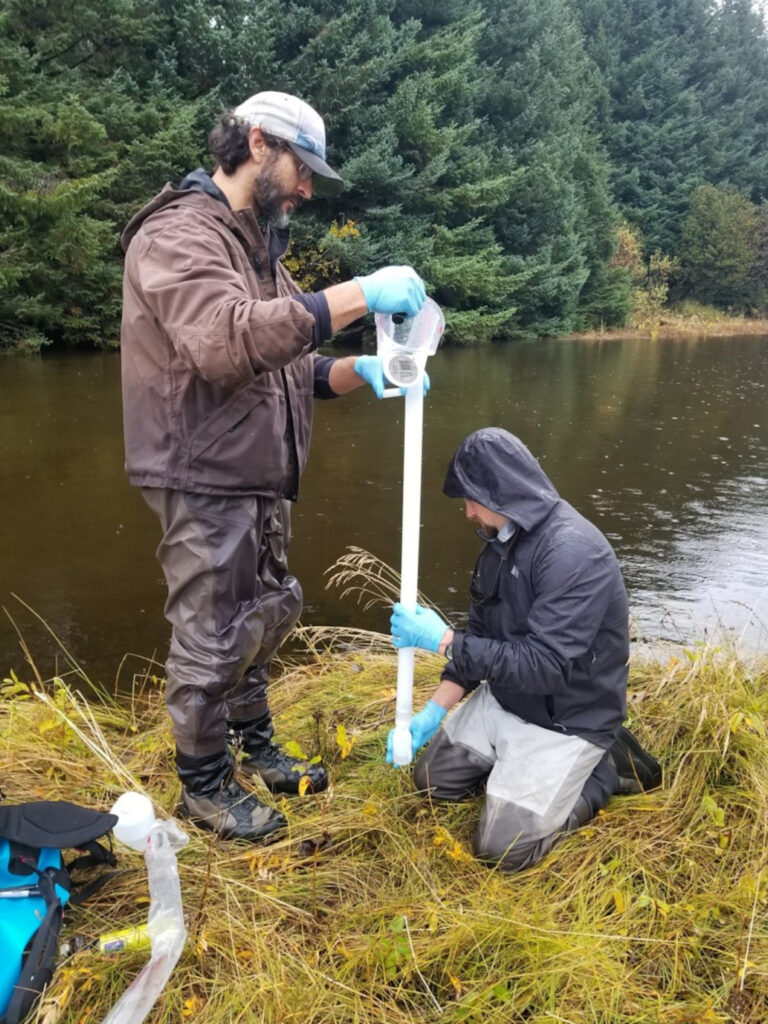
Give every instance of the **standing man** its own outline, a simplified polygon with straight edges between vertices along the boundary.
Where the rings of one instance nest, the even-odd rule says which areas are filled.
[[[623,726],[629,650],[627,597],[617,559],[603,534],[562,499],[525,444],[504,429],[486,428],[466,437],[453,456],[442,488],[448,497],[464,499],[466,517],[476,522],[484,544],[470,582],[471,606],[466,630],[453,630],[433,610],[419,606],[414,614],[395,604],[391,622],[394,645],[438,651],[448,659],[441,681],[425,708],[413,717],[411,727],[414,751],[438,734],[413,767],[417,787],[437,799],[462,800],[486,783],[486,799],[474,839],[475,856],[513,872],[539,861],[561,834],[582,826],[617,792],[638,792],[660,784],[660,768]],[[437,731],[446,713],[470,692],[472,696]],[[391,732],[387,760],[391,761]]]
[[[380,396],[384,384],[380,360],[372,356],[333,359],[315,352],[336,331],[368,312],[416,314],[426,298],[423,283],[410,267],[389,267],[313,294],[302,294],[280,261],[287,248],[289,216],[316,191],[335,195],[344,185],[325,160],[325,127],[317,111],[295,96],[262,91],[223,116],[208,141],[218,164],[212,174],[195,170],[177,186],[167,185],[128,225],[121,240],[126,253],[122,334],[122,374],[127,472],[160,520],[163,535],[157,554],[169,588],[165,613],[173,627],[167,667],[166,701],[173,721],[178,773],[182,783],[182,813],[225,836],[259,840],[285,825],[284,817],[243,789],[234,777],[230,739],[244,751],[243,769],[260,775],[274,792],[297,792],[303,774],[316,791],[328,785],[324,768],[292,759],[275,744],[267,694],[270,660],[301,612],[302,590],[287,568],[291,502],[296,500],[310,442],[313,398],[331,398],[369,383]]]

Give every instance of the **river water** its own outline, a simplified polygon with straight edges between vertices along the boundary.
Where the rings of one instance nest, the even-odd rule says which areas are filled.
[[[537,455],[561,494],[605,531],[618,553],[628,586],[635,640],[687,645],[728,636],[752,651],[768,648],[768,418],[765,414],[768,349],[766,337],[672,341],[541,342],[439,352],[429,363],[433,384],[425,409],[420,588],[458,624],[466,607],[468,579],[480,543],[457,503],[441,495],[443,473],[458,442],[475,428],[498,424],[518,434]],[[67,666],[50,629],[93,680],[121,686],[152,657],[164,661],[169,633],[162,615],[164,584],[153,554],[159,538],[156,521],[123,474],[118,356],[112,352],[0,360],[0,602],[7,612],[0,621],[0,675],[29,675],[20,647],[19,632],[44,677]],[[379,607],[367,611],[325,586],[324,571],[353,544],[398,567],[400,554],[403,403],[397,399],[378,401],[365,389],[335,401],[317,403],[312,455],[295,511],[291,566],[305,588],[304,622],[387,629],[387,614]]]

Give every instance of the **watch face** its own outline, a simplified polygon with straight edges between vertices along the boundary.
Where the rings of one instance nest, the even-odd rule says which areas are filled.
[[[453,643],[451,642],[446,646],[445,651],[445,657],[449,660],[451,660],[453,656]]]

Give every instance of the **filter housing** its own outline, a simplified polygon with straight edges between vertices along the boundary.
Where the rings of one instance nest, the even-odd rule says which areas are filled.
[[[377,331],[377,354],[381,357],[385,375],[390,382],[399,387],[410,387],[421,379],[427,358],[436,352],[444,329],[444,318],[440,307],[428,297],[416,317],[407,317],[401,314],[388,315],[376,313],[375,320]]]

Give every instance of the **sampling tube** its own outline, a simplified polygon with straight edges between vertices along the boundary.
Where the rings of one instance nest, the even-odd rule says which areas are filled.
[[[423,394],[422,379],[420,374],[417,381],[408,387],[405,397],[405,422],[403,480],[403,499],[400,602],[406,610],[415,610],[417,602],[421,491],[422,438],[423,432]],[[410,729],[411,722],[415,648],[409,647],[398,649],[398,664],[395,726],[392,747],[394,765],[403,766],[412,761],[412,739]]]
[[[124,793],[111,810],[119,819],[114,831],[116,839],[143,853],[146,865],[150,899],[147,927],[151,943],[151,954],[149,960],[104,1020],[104,1024],[141,1024],[166,985],[183,949],[186,936],[176,853],[189,839],[174,820],[156,821],[149,798],[137,793]]]
[[[399,387],[384,392],[385,397],[399,396],[401,387],[405,392],[402,532],[400,602],[406,609],[415,610],[417,604],[419,547],[421,508],[421,476],[423,421],[423,380],[427,358],[436,352],[444,327],[444,318],[439,306],[428,298],[419,313],[413,319],[398,315],[391,317],[376,314],[377,352],[381,356],[385,375]],[[398,649],[396,714],[392,748],[394,765],[409,765],[413,756],[410,726],[411,721],[415,648]]]

